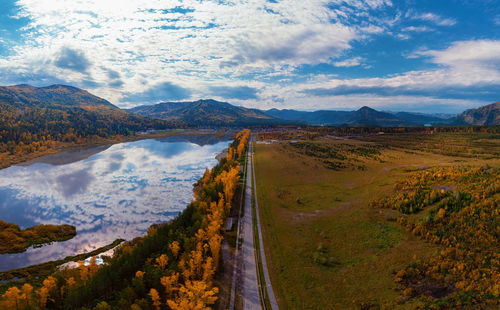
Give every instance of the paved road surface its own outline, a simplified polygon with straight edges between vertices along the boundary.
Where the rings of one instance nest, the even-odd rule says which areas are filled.
[[[246,310],[262,309],[259,294],[259,289],[257,275],[256,259],[255,258],[253,233],[251,200],[252,198],[252,174],[253,168],[251,151],[252,153],[252,147],[250,143],[247,161],[247,176],[245,192],[245,202],[244,215],[242,219],[243,226],[242,231],[243,242],[241,254],[243,261],[243,270],[242,274],[243,290],[243,309]]]

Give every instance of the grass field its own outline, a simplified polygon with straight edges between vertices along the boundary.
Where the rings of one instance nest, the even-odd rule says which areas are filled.
[[[424,304],[421,299],[404,297],[394,281],[396,273],[415,261],[425,261],[437,256],[441,249],[438,245],[422,241],[396,222],[399,212],[395,210],[373,208],[368,205],[371,201],[391,194],[395,184],[414,171],[436,166],[483,165],[500,166],[498,158],[498,136],[489,134],[484,136],[446,133],[431,137],[419,136],[412,140],[411,136],[381,136],[358,140],[342,140],[319,136],[313,140],[300,140],[294,144],[284,141],[267,145],[258,144],[256,150],[256,166],[257,188],[267,256],[273,285],[281,309],[291,309],[396,308],[415,308]],[[453,143],[451,147],[444,142],[451,136]],[[462,157],[457,157],[462,149],[469,149]],[[432,148],[426,149],[424,142],[432,142]],[[422,217],[421,213],[409,216]]]

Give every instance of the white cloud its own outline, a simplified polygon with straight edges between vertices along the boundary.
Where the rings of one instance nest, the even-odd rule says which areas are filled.
[[[406,34],[405,34],[400,33],[396,34],[396,37],[401,40],[406,40],[410,39],[410,35]]]
[[[341,1],[321,0],[290,0],[273,3],[262,0],[250,1],[238,0],[228,3],[220,1],[174,0],[138,0],[134,1],[104,0],[19,0],[15,3],[20,7],[19,17],[29,18],[30,22],[25,28],[28,39],[25,44],[12,47],[15,55],[0,60],[0,72],[6,71],[23,76],[32,71],[39,71],[43,74],[80,85],[85,79],[93,92],[117,104],[121,103],[123,89],[130,93],[143,92],[153,85],[174,80],[181,87],[194,89],[192,95],[194,99],[204,94],[204,90],[223,81],[229,83],[232,77],[248,74],[261,75],[285,71],[300,65],[334,61],[350,48],[353,42],[374,34],[381,33],[384,29],[374,23],[366,23],[361,26],[345,25],[336,19],[341,13],[366,15],[367,10],[378,9],[392,5],[391,1],[383,0],[362,1],[358,0]],[[53,66],[54,58],[69,47],[73,50],[75,55],[84,55],[91,65],[84,73],[69,69],[76,66]],[[119,73],[120,79],[109,81],[109,70]],[[332,3],[339,6],[337,13],[326,6]],[[348,11],[346,4],[357,9]],[[9,82],[4,76],[4,83]],[[184,12],[175,9],[182,8]]]
[[[361,65],[364,60],[362,57],[353,57],[355,58],[348,59],[341,61],[335,62],[332,64],[338,67],[350,67],[357,66]]]
[[[444,18],[436,14],[432,13],[421,13],[419,14],[414,14],[409,16],[411,16],[415,19],[417,19],[431,22],[437,25],[442,26],[452,26],[456,24],[457,23],[455,19],[448,18]]]
[[[479,66],[485,68],[490,68],[494,71],[499,71],[500,69],[498,65],[500,61],[500,41],[490,40],[479,40],[475,41],[462,41],[453,43],[450,47],[444,50],[430,50],[417,52],[418,55],[430,56],[433,58],[433,62],[450,66],[455,67],[467,65]]]
[[[393,6],[392,1],[388,0],[344,0],[344,2],[359,9],[365,9],[367,6],[373,9],[382,8],[380,7],[389,6]],[[342,1],[338,1],[336,2],[340,2]]]
[[[428,32],[433,31],[433,29],[426,26],[410,26],[402,29],[402,31],[413,32]]]
[[[263,0],[204,1],[192,0],[137,0],[133,1],[111,0],[19,0],[15,3],[22,9],[20,15],[32,21],[26,27],[25,44],[13,46],[11,56],[0,59],[0,84],[18,80],[61,81],[89,88],[95,94],[123,107],[133,104],[124,100],[126,94],[146,94],[156,85],[171,83],[180,89],[187,89],[193,99],[212,95],[210,90],[221,85],[231,88],[245,87],[259,89],[258,98],[245,101],[231,100],[231,103],[258,106],[268,105],[283,101],[287,104],[310,102],[297,92],[312,87],[334,87],[339,85],[382,86],[401,86],[417,88],[432,87],[439,85],[472,85],[476,83],[499,83],[498,70],[494,68],[497,41],[469,41],[455,44],[444,50],[429,50],[412,53],[412,57],[428,57],[437,68],[427,70],[411,71],[387,77],[352,79],[342,79],[336,76],[315,74],[300,77],[300,82],[294,82],[298,75],[293,70],[303,65],[313,65],[326,62],[338,67],[352,67],[361,65],[365,61],[362,57],[344,58],[355,44],[368,42],[374,35],[390,34],[401,40],[409,40],[415,32],[430,31],[437,26],[453,26],[457,21],[431,13],[407,12],[406,18],[427,22],[394,31],[404,15],[393,8],[380,14],[373,10],[383,10],[392,6],[392,2],[384,0],[290,0],[274,3]],[[83,61],[55,66],[55,60],[68,47],[73,51],[70,56],[83,56],[88,62]],[[354,101],[338,96],[331,101],[343,100],[350,105]],[[76,63],[87,69],[83,72],[78,72]],[[325,98],[316,99],[319,107]],[[369,97],[361,100],[366,104]]]
[[[308,102],[314,102],[314,109],[334,109],[356,107],[366,105],[377,108],[389,109],[393,106],[407,106],[415,110],[420,107],[424,109],[438,109],[440,105],[447,107],[457,112],[473,106],[478,106],[489,102],[485,102],[480,99],[457,99],[437,98],[430,94],[443,94],[448,89],[463,91],[470,87],[480,85],[489,86],[493,89],[500,84],[500,41],[493,41],[481,40],[479,41],[470,41],[456,42],[446,49],[420,51],[413,53],[411,57],[430,57],[430,61],[440,67],[435,69],[412,71],[386,77],[347,79],[342,79],[332,76],[324,76],[318,75],[311,78],[308,82],[284,87],[279,86],[270,88],[262,94],[264,98],[271,98],[271,94],[279,98],[283,98],[289,108],[300,108],[306,106]],[[304,90],[319,89],[336,89],[340,87],[368,89],[367,94],[357,93],[336,95],[334,91],[329,95],[316,96],[310,93],[305,94]],[[370,93],[370,89],[381,90],[388,89],[387,95]],[[409,93],[409,95],[399,95],[397,90]],[[253,106],[258,107],[260,102],[254,100]]]

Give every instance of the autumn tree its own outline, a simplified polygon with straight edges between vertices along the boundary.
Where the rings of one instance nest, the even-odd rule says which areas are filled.
[[[156,310],[159,310],[161,305],[160,297],[158,292],[156,289],[152,288],[151,287],[149,294],[151,298],[153,305],[154,306]]]
[[[174,240],[171,244],[170,242],[169,248],[171,251],[174,258],[177,258],[180,248],[179,242],[175,241]]]
[[[174,300],[168,300],[167,302],[168,306],[174,310],[183,310],[188,309],[207,310],[211,308],[209,306],[214,304],[217,299],[218,288],[209,288],[207,284],[203,281],[186,281],[185,285],[181,285],[179,291],[179,296]]]
[[[178,290],[177,289],[179,278],[179,273],[175,273],[169,276],[165,276],[161,278],[161,283],[165,290],[166,295],[167,297],[171,297],[174,292]]]
[[[168,258],[166,254],[161,254],[160,256],[156,258],[156,264],[160,269],[160,270],[164,271],[168,263]]]
[[[21,290],[22,292],[22,299],[24,300],[26,308],[27,307],[29,307],[31,305],[32,301],[32,295],[33,287],[28,283],[24,283]]]
[[[4,298],[4,302],[3,302],[7,309],[19,309],[21,297],[21,292],[18,288],[14,286],[15,287],[10,287],[4,294],[2,297]]]

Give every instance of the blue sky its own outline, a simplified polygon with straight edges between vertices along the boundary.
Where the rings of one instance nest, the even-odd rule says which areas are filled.
[[[212,98],[243,106],[261,108],[292,108],[304,110],[328,109],[353,110],[365,105],[382,110],[454,113],[500,100],[500,1],[496,0],[417,0],[400,1],[382,0],[183,0],[72,0],[1,0],[0,5],[0,85],[9,85],[25,83],[40,86],[61,83],[84,88],[122,107],[166,101]]]

